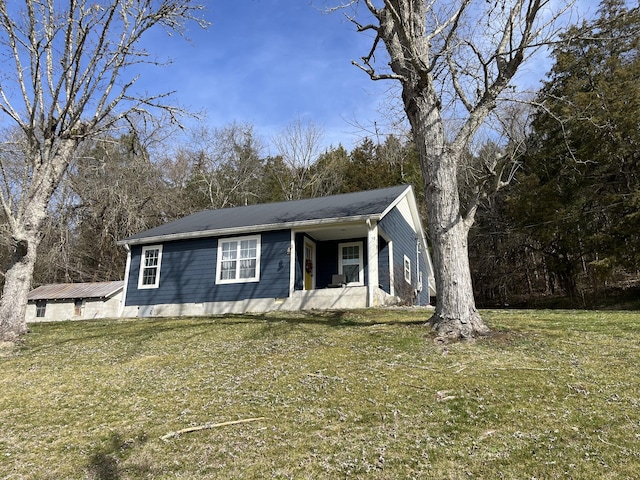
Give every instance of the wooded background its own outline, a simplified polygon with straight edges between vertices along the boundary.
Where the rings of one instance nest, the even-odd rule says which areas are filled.
[[[537,96],[512,114],[513,128],[508,147],[490,140],[468,153],[469,162],[461,166],[460,178],[477,180],[479,173],[472,165],[486,165],[518,143],[517,155],[512,157],[511,184],[495,192],[488,184],[468,241],[476,299],[479,306],[540,305],[563,298],[563,305],[591,307],[615,300],[620,293],[637,294],[640,283],[639,266],[640,254],[640,12],[618,0],[603,1],[597,19],[574,26],[553,50],[553,67]],[[234,123],[219,129],[198,128],[188,132],[188,141],[176,142],[176,136],[160,127],[142,139],[138,129],[116,138],[104,135],[85,144],[54,195],[34,275],[34,285],[58,282],[86,282],[123,279],[126,251],[115,242],[129,235],[201,210],[304,198],[378,188],[401,183],[412,184],[423,206],[423,183],[417,154],[409,134],[364,137],[350,152],[342,146],[322,148],[322,130],[314,125],[296,120],[271,143],[271,154],[267,154],[267,143],[250,124]],[[9,142],[0,145],[0,154],[5,166],[20,165]],[[1,235],[0,267],[9,263],[11,252],[10,237]],[[7,168],[1,173],[4,189],[11,190],[12,177],[20,174]],[[4,131],[8,139],[17,132]]]

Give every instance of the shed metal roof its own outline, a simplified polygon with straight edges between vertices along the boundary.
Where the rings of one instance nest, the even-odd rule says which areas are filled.
[[[124,281],[112,281],[110,282],[80,283],[68,283],[43,285],[36,288],[28,294],[28,300],[51,300],[74,299],[103,298],[109,298],[123,289]]]
[[[360,220],[370,217],[380,217],[395,200],[411,187],[407,185],[399,185],[394,187],[308,199],[203,211],[120,240],[119,244],[138,244],[161,240],[175,239],[224,233],[231,233],[252,228],[258,230],[281,228],[318,223],[333,223]]]

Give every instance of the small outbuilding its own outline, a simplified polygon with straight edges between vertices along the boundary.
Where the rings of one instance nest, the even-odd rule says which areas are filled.
[[[40,286],[31,291],[28,296],[28,302],[26,316],[26,321],[31,323],[35,322],[90,319],[100,318],[117,317],[121,302],[124,281],[112,281],[110,282],[50,284]]]
[[[121,315],[127,317],[193,315],[291,310],[359,308],[393,304],[428,305],[434,292],[433,269],[412,186],[400,185],[383,189],[301,200],[204,211],[129,237],[119,242],[128,250]]]

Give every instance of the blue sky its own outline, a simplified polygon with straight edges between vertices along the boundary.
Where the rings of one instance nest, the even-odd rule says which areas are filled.
[[[161,58],[171,58],[174,63],[159,70],[145,71],[137,86],[156,92],[177,90],[173,99],[191,110],[207,112],[206,123],[214,127],[222,127],[235,121],[253,124],[258,134],[268,140],[296,118],[312,122],[324,131],[325,144],[336,146],[341,143],[349,149],[365,135],[352,123],[370,124],[379,117],[378,110],[380,100],[391,85],[387,82],[374,82],[350,62],[366,54],[371,45],[371,35],[356,32],[355,28],[341,13],[323,14],[321,0],[314,6],[307,0],[212,0],[207,3],[206,19],[212,24],[204,32],[192,24],[188,31],[189,43],[155,32],[147,49]]]
[[[159,32],[154,33],[148,48],[153,53],[174,60],[167,68],[144,73],[138,86],[154,92],[177,90],[175,101],[193,111],[204,111],[207,116],[205,123],[212,127],[222,127],[233,122],[250,123],[266,142],[296,118],[312,122],[324,131],[324,144],[336,146],[341,143],[349,150],[368,133],[353,124],[371,125],[375,121],[383,123],[380,112],[388,91],[396,82],[371,81],[366,74],[350,63],[369,52],[372,39],[371,33],[359,33],[340,11],[325,15],[321,10],[327,0],[247,0],[208,0],[206,18],[212,25],[205,31],[192,24],[186,34],[191,39],[188,43]],[[549,65],[543,58],[527,66],[519,78],[527,77],[529,85],[535,85],[544,77]],[[595,8],[598,0],[579,0],[583,4]]]

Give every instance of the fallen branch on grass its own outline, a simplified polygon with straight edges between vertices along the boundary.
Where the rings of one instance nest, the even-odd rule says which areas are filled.
[[[176,437],[183,434],[208,429],[212,429],[232,425],[247,423],[263,420],[267,417],[257,417],[253,418],[243,419],[238,420],[230,421],[219,423],[207,423],[202,425],[185,428],[180,430],[168,433],[159,438],[165,441],[171,438]]]

